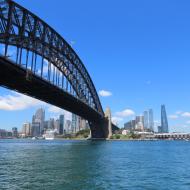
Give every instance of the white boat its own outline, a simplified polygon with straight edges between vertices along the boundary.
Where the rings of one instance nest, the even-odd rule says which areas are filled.
[[[53,130],[50,130],[46,131],[46,133],[44,135],[45,140],[54,140],[55,138],[55,132]]]

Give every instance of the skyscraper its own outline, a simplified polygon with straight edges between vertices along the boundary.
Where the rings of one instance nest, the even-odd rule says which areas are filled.
[[[153,110],[151,109],[147,110],[149,111],[144,111],[144,128],[145,130],[154,131],[154,121]]]
[[[71,128],[73,129],[71,129],[73,133],[75,133],[79,131],[79,123],[78,116],[74,114],[72,114],[72,124]]]
[[[12,130],[13,137],[18,137],[18,129],[15,127],[13,127]]]
[[[79,130],[83,130],[86,129],[87,125],[86,124],[86,120],[81,117],[79,117],[78,120],[79,126]]]
[[[32,122],[33,123],[39,123],[40,125],[40,134],[42,134],[44,129],[45,115],[45,110],[41,108],[39,109],[38,109],[33,117]]]
[[[154,123],[153,110],[151,109],[149,109],[149,127],[150,131],[154,131]]]
[[[32,126],[31,132],[33,137],[39,137],[40,135],[40,123],[36,122],[34,122],[33,121]]]
[[[161,108],[161,129],[162,133],[168,133],[169,131],[168,127],[168,123],[166,111],[165,105],[162,105]]]
[[[146,131],[149,127],[149,116],[148,111],[144,111],[144,128]]]
[[[144,116],[136,116],[136,127],[134,127],[138,130],[143,131],[144,129]]]
[[[65,127],[65,131],[67,134],[71,133],[71,126],[72,122],[70,120],[66,120]]]
[[[29,123],[24,123],[22,129],[22,134],[26,136],[30,136],[32,131],[31,128],[31,124]]]
[[[64,115],[60,115],[59,120],[59,134],[62,135],[64,131]]]

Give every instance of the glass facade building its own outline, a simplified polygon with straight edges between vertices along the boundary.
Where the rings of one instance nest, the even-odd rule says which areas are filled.
[[[168,133],[169,132],[168,125],[168,121],[166,111],[165,105],[162,105],[161,108],[161,129],[162,133]]]

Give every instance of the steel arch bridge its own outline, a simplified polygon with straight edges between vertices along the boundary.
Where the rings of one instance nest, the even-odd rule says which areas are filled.
[[[67,42],[57,32],[41,19],[26,9],[13,1],[9,0],[0,0],[0,41],[2,52],[3,52],[0,57],[0,85],[20,92],[54,105],[72,112],[84,118],[90,122],[92,138],[107,138],[109,131],[107,125],[108,121],[105,117],[97,92],[89,74],[84,65],[79,57]]]

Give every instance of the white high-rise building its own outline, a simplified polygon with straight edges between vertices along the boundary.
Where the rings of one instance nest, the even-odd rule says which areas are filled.
[[[149,109],[149,129],[152,131],[154,131],[154,123],[153,110],[151,109]]]
[[[31,132],[32,132],[31,128],[31,124],[29,123],[24,123],[22,129],[22,134],[26,136],[31,136]]]
[[[146,131],[149,127],[149,115],[148,111],[144,111],[144,128]]]
[[[80,131],[80,119],[81,121],[80,117],[74,114],[72,114],[72,132],[74,133],[78,133],[76,132]]]
[[[44,129],[45,115],[45,110],[41,108],[39,109],[38,109],[33,117],[32,122],[33,123],[39,123],[40,125],[40,134],[42,134]]]
[[[147,110],[149,111],[144,111],[144,126],[145,130],[155,131],[154,130],[154,121],[153,110],[151,109]]]

